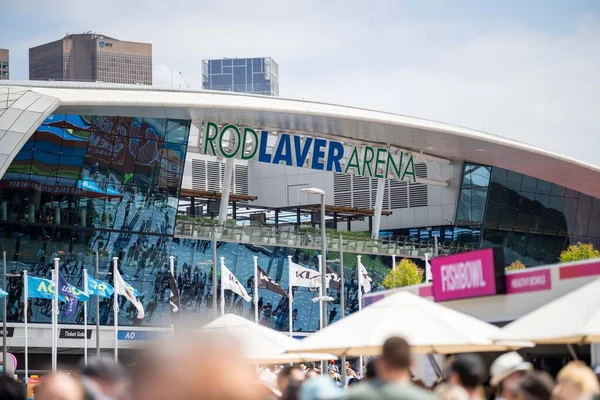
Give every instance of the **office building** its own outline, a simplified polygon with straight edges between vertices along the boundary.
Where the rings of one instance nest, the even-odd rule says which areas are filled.
[[[275,96],[279,96],[279,79],[278,64],[270,57],[263,58],[231,58],[208,60],[203,60],[203,89],[212,90],[240,92],[264,95]]]
[[[10,63],[9,58],[9,50],[7,49],[0,49],[0,80],[6,80],[10,79],[9,66]]]
[[[29,80],[84,81],[98,81],[112,83],[137,84],[152,85],[152,44],[123,41],[100,34],[90,33],[70,34],[59,40],[34,47],[29,49]]]

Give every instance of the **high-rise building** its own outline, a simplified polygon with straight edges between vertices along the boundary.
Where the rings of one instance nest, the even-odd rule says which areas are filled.
[[[9,50],[7,49],[0,49],[0,80],[5,80],[9,79],[10,76],[9,71]]]
[[[147,43],[130,42],[118,40],[104,35],[92,33],[70,34],[59,40],[38,46],[29,49],[29,80],[86,81],[98,81],[114,83],[141,84],[152,85],[152,45]]]
[[[279,96],[279,81],[278,64],[270,57],[263,58],[231,58],[208,60],[203,60],[203,89],[240,92],[274,96]]]

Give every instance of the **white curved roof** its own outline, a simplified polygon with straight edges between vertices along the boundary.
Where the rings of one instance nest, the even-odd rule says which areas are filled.
[[[21,82],[0,82],[0,88],[5,87],[24,89],[59,100],[60,104],[55,113],[73,113],[124,116],[168,117],[206,121],[228,122],[273,130],[313,134],[319,136],[381,144],[448,159],[465,161],[504,168],[548,181],[600,198],[600,167],[523,143],[469,129],[441,123],[388,113],[327,104],[226,92],[198,91],[166,89],[136,85],[123,85],[96,83],[39,82],[35,81]]]

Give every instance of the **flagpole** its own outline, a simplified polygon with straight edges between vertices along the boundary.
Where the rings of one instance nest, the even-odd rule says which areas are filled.
[[[255,313],[254,311],[255,317],[255,323],[258,323],[259,314],[258,305],[258,256],[253,256],[254,266],[254,303]]]
[[[224,274],[223,270],[224,264],[224,257],[220,257],[221,265],[221,275],[220,279],[221,283],[220,293],[221,301],[221,316],[225,315],[225,306],[224,291],[223,278]]]
[[[96,356],[100,358],[100,296],[97,295],[96,298]],[[97,249],[95,252],[95,278],[99,280],[99,255]]]
[[[114,290],[113,305],[113,315],[115,347],[114,354],[115,362],[119,363],[118,362],[118,314],[119,310],[118,299],[118,294],[119,292],[117,275],[118,273],[118,257],[113,257],[113,278],[114,286],[115,292]]]
[[[319,317],[320,315],[319,329],[322,330],[324,325],[323,322],[324,315],[323,314],[323,308],[321,302],[323,302],[323,298],[324,294],[323,290],[324,286],[321,284],[319,286]],[[322,259],[322,255],[318,255],[319,271],[320,277],[322,278],[324,271]],[[323,281],[321,278],[321,283]]]
[[[361,255],[357,255],[357,265],[358,287],[358,305],[359,313],[362,309],[362,303],[363,299],[362,288],[362,278],[361,264],[362,264],[361,260],[362,256]],[[359,359],[359,370],[362,377],[363,374],[363,356],[361,355]]]
[[[53,322],[53,337],[52,360],[52,369],[55,373],[57,369],[57,359],[58,337],[58,321],[59,305],[58,301],[59,283],[59,264],[60,260],[57,256],[54,260],[54,269],[53,273],[54,283],[54,297],[52,310]]]
[[[23,270],[23,280],[24,288],[23,286],[24,300],[24,323],[25,345],[24,351],[25,363],[25,384],[27,389],[28,383],[28,371],[29,373],[28,364],[28,275],[27,270]]]
[[[88,354],[87,329],[87,301],[85,301],[83,305],[84,317],[84,363],[87,367],[88,358]],[[88,273],[87,268],[83,269],[84,279],[84,292],[88,297],[89,300],[88,287]]]
[[[169,264],[170,272],[172,279],[175,279],[174,270],[174,256],[170,255],[172,256],[169,256]],[[172,320],[171,327],[172,333],[174,336],[175,326],[173,322],[174,322],[174,318],[172,316]],[[173,307],[172,304],[171,307]]]
[[[292,256],[290,255],[286,258],[288,258],[288,301],[289,305],[288,310],[288,317],[289,321],[288,325],[289,335],[291,339],[293,336],[293,308],[292,285],[291,280],[292,276],[291,272],[292,268]]]

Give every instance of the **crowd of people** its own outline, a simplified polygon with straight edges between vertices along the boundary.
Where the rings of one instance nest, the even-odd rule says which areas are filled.
[[[204,338],[201,342],[183,339],[158,347],[154,346],[143,352],[126,368],[107,358],[91,358],[76,369],[49,375],[33,388],[35,400],[139,400],[180,399],[264,400],[360,400],[364,399],[443,400],[600,400],[600,381],[595,372],[581,361],[571,361],[562,368],[555,379],[546,372],[536,370],[516,352],[505,353],[496,359],[488,370],[482,357],[477,354],[459,354],[448,358],[447,368],[431,388],[416,380],[411,371],[412,363],[410,345],[401,337],[392,337],[385,341],[380,356],[370,359],[364,371],[354,371],[348,362],[344,366],[348,378],[345,385],[340,382],[339,371],[341,366],[332,361],[324,372],[315,364],[288,365],[271,368],[265,366],[257,368],[244,360],[239,345],[219,335]],[[0,400],[22,400],[27,398],[25,385],[11,377],[1,376],[0,381]]]

